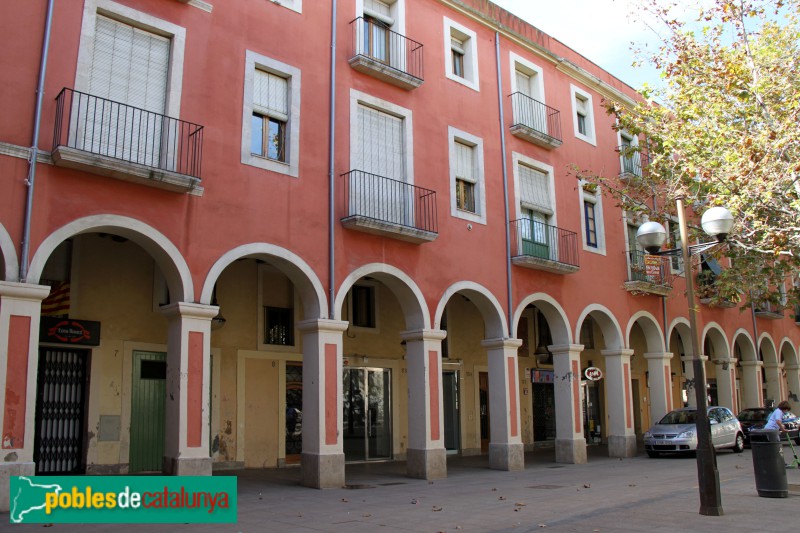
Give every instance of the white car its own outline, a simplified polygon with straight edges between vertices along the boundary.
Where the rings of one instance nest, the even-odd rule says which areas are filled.
[[[647,453],[650,457],[657,457],[662,453],[690,453],[695,451],[697,447],[696,408],[682,408],[670,412],[644,434],[644,442]],[[715,449],[731,448],[737,454],[744,449],[744,436],[740,423],[730,410],[724,407],[710,406],[708,410],[708,418],[711,430],[711,441]]]

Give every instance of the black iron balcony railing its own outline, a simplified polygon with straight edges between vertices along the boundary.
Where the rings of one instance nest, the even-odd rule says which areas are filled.
[[[645,175],[646,169],[649,162],[647,153],[639,150],[638,147],[630,145],[620,145],[617,149],[621,156],[621,176],[626,177],[641,177]]]
[[[513,126],[523,126],[532,130],[538,133],[549,137],[560,143],[562,142],[562,136],[560,122],[560,113],[559,111],[520,92],[517,92],[510,95],[512,101],[513,117]]]
[[[652,255],[640,250],[631,250],[626,253],[628,257],[629,269],[629,277],[628,281],[641,282],[659,286],[668,287],[672,287],[672,277],[670,269],[669,257],[663,256]]]
[[[350,22],[352,29],[352,55],[366,57],[401,73],[423,80],[423,45],[396,32],[380,22],[369,18],[359,17]]]
[[[438,233],[438,227],[435,191],[416,186],[405,182],[357,170],[353,170],[342,175],[343,180],[344,208],[345,218],[358,217],[433,233]]]
[[[577,233],[550,225],[539,221],[526,218],[510,221],[512,241],[511,246],[511,257],[517,257],[526,256],[577,267],[579,264],[578,260]]]
[[[203,137],[203,126],[188,122],[70,89],[64,87],[57,97],[53,147],[63,146],[118,160],[193,177],[200,178]]]

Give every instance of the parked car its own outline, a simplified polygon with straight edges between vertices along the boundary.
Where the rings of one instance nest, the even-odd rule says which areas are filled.
[[[695,408],[681,408],[670,412],[644,434],[644,442],[647,453],[650,457],[657,457],[663,453],[690,453],[695,451],[697,447],[697,435],[696,422],[697,412]],[[715,449],[729,448],[738,453],[744,449],[744,437],[742,429],[738,420],[729,409],[724,407],[712,406],[708,408],[708,418],[711,430],[711,441]]]
[[[750,431],[753,429],[762,429],[775,407],[763,407],[761,408],[749,408],[741,410],[737,417],[741,424],[746,445],[750,445]],[[786,428],[789,438],[793,439],[796,444],[800,445],[800,423],[796,420],[797,416],[790,412],[783,414],[783,423]]]

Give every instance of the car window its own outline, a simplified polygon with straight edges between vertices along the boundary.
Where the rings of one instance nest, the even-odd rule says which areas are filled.
[[[659,424],[690,424],[696,422],[696,411],[676,410],[668,413],[660,420]]]
[[[720,409],[711,409],[708,414],[709,421],[713,421],[720,422],[722,421],[722,418],[719,413]]]
[[[721,420],[725,422],[726,422],[734,418],[732,413],[726,408],[720,408],[719,410],[720,412]]]
[[[765,410],[745,409],[739,413],[738,419],[741,421],[750,422],[754,422],[765,421],[767,417],[767,414]]]

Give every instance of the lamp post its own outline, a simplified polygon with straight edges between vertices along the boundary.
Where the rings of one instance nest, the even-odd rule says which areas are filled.
[[[644,247],[647,252],[654,255],[682,255],[684,264],[688,305],[697,410],[696,425],[698,442],[696,451],[700,500],[700,515],[719,516],[723,515],[718,472],[715,452],[711,442],[711,433],[708,418],[707,388],[705,366],[700,356],[700,352],[691,263],[691,256],[709,249],[723,242],[733,225],[733,217],[725,207],[713,207],[702,214],[701,225],[707,234],[718,240],[689,246],[683,199],[677,198],[677,210],[680,233],[680,249],[660,250],[666,238],[666,231],[662,225],[656,222],[646,222],[639,227],[636,236],[637,242]]]

